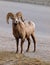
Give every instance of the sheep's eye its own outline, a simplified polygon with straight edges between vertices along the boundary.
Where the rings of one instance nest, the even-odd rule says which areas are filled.
[[[16,22],[17,24],[17,21]]]

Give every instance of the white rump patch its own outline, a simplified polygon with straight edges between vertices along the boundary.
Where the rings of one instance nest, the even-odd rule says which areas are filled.
[[[33,24],[33,25],[35,29],[35,23],[33,21],[29,21]]]

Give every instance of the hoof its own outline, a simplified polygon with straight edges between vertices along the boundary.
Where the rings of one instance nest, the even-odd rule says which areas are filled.
[[[28,52],[28,50],[25,51]]]
[[[22,54],[22,50],[20,53]]]
[[[35,52],[37,50],[32,51]]]
[[[18,53],[18,51],[15,52]]]

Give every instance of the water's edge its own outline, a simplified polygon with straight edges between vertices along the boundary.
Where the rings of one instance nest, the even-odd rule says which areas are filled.
[[[16,2],[27,3],[40,5],[50,6],[50,0],[0,0],[1,1],[7,1]]]

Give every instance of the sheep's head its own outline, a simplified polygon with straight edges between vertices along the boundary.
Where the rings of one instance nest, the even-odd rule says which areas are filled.
[[[11,22],[17,24],[19,20],[17,16],[14,14],[10,12],[9,12],[6,17],[8,18],[6,18],[7,20],[8,25],[9,23],[9,18],[13,21]]]
[[[24,22],[23,15],[21,11],[20,11],[16,13],[17,18],[21,21]]]

